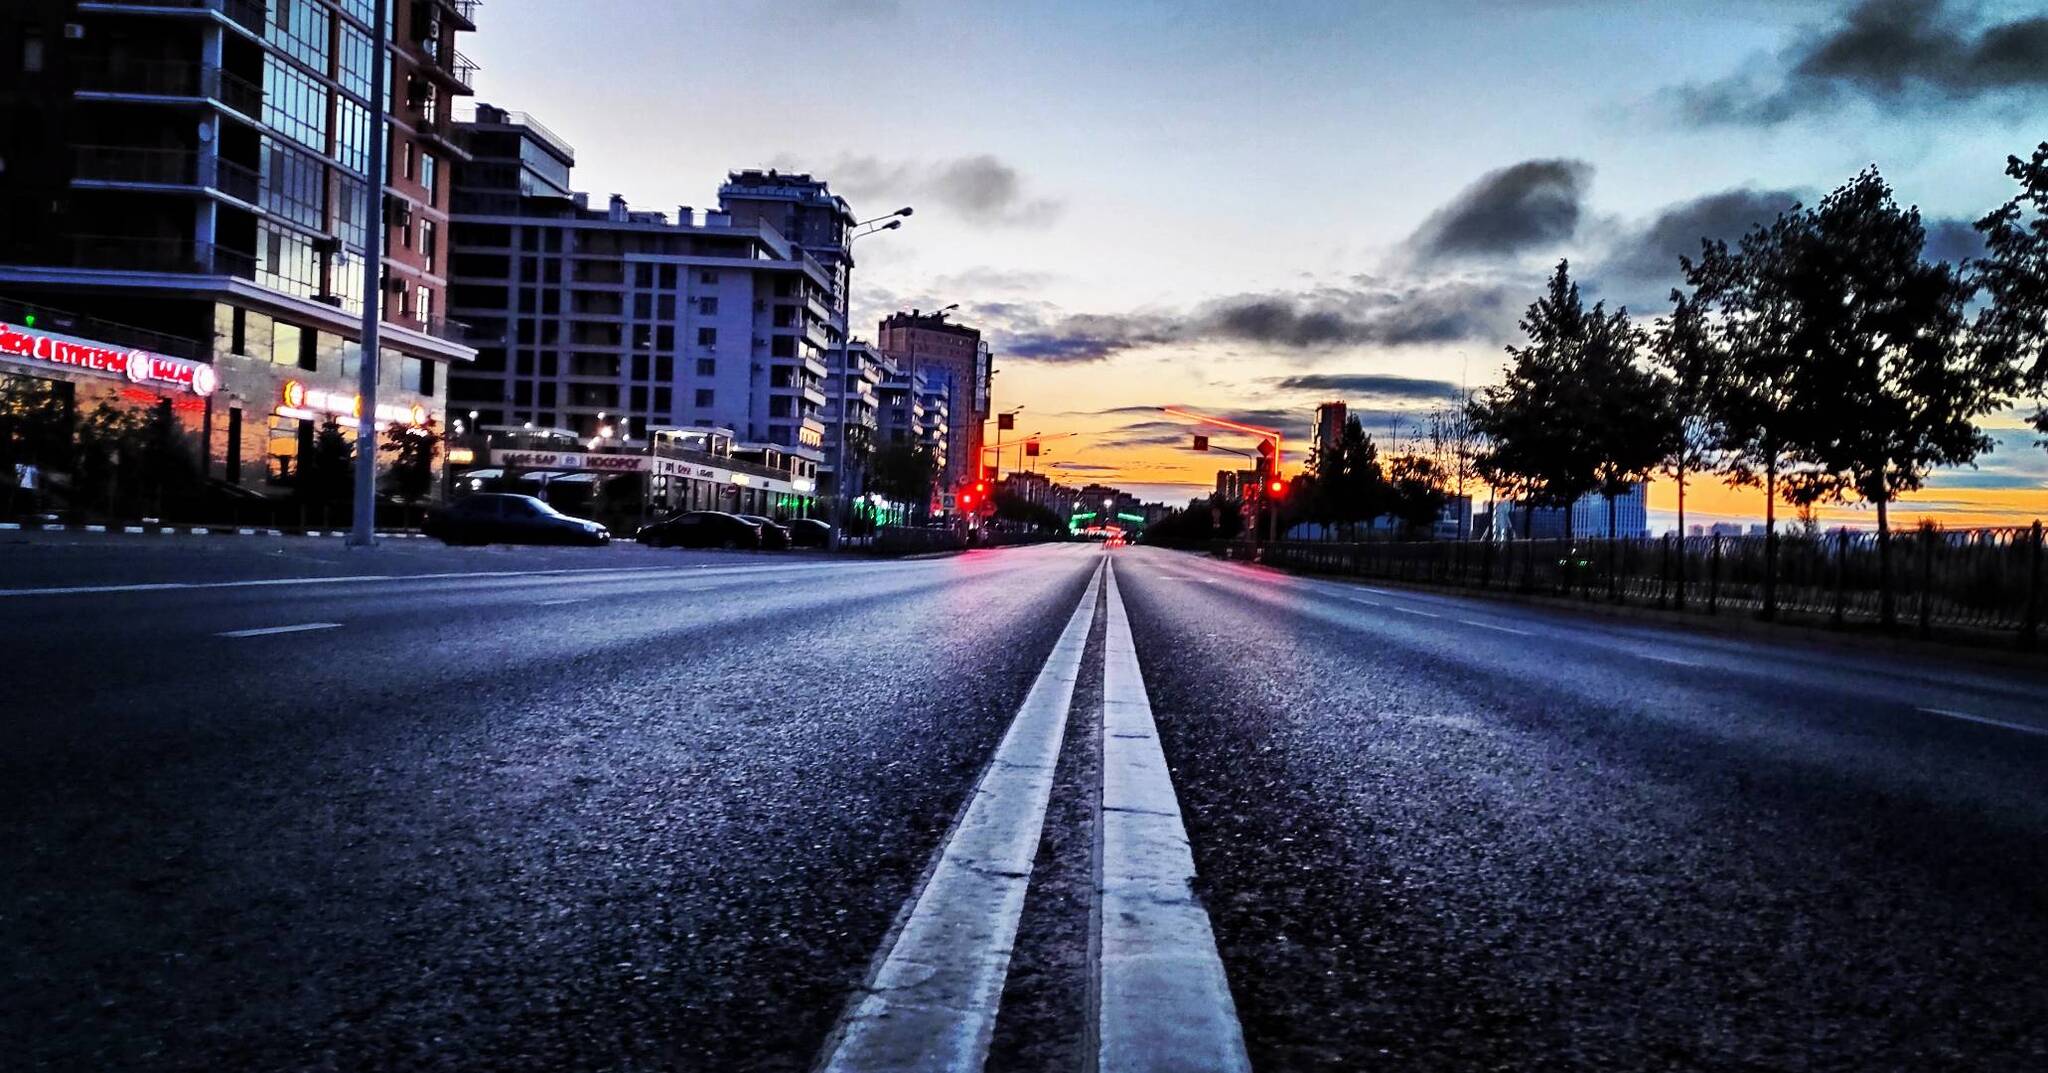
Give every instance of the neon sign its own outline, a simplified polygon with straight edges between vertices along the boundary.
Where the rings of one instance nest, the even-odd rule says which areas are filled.
[[[139,349],[123,350],[65,336],[0,323],[0,356],[15,358],[126,379],[140,385],[163,385],[181,388],[204,398],[218,387],[217,373],[208,364],[163,356]]]
[[[359,427],[362,414],[362,401],[360,395],[310,388],[299,380],[287,380],[283,386],[278,411],[282,416],[308,418],[331,416],[341,418],[341,423]],[[379,404],[376,408],[376,421],[380,424],[398,423],[421,426],[427,423],[430,415],[422,405]]]

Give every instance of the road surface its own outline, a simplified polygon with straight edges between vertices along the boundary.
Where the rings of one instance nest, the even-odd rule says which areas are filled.
[[[25,1070],[1242,1069],[2036,1069],[2048,1067],[2048,712],[2041,674],[1787,642],[1729,639],[1528,607],[1315,580],[1155,549],[1021,548],[911,561],[615,549],[447,549],[417,541],[358,552],[301,538],[0,543],[0,636],[8,667],[0,734],[0,1053]]]

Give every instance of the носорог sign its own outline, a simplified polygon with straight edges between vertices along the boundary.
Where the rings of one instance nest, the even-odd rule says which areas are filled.
[[[578,452],[522,451],[501,451],[492,452],[493,461],[499,465],[513,468],[626,473],[631,472],[644,472],[650,469],[650,459],[643,455],[589,454]]]

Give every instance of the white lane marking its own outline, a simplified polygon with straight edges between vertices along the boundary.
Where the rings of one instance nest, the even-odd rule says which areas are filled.
[[[1081,599],[981,779],[864,993],[846,1013],[831,1054],[818,1068],[826,1073],[907,1070],[981,1071],[985,1061],[1043,824],[1104,567],[1098,564]]]
[[[1403,606],[1395,605],[1393,609],[1400,612],[1421,617],[1436,618],[1442,618],[1442,615],[1434,612],[1407,607]]]
[[[304,623],[293,625],[226,631],[215,635],[224,638],[245,638],[340,628],[341,623]]]
[[[573,598],[539,601],[536,606],[546,607],[561,606],[585,602],[591,598],[585,597]]]
[[[1385,606],[1379,601],[1371,600],[1360,597],[1351,596],[1346,599],[1364,606],[1379,607]]]
[[[1636,653],[1643,658],[1672,665],[1694,668],[1706,666],[1701,662],[1663,655],[1648,653]]]
[[[1520,636],[1533,636],[1533,632],[1525,630],[1469,619],[1460,619],[1462,623],[1484,629]]]
[[[1918,707],[1919,712],[1956,720],[2006,729],[2033,735],[2048,736],[2048,727],[2010,722],[1954,710],[1928,707]]]
[[[1191,893],[1195,871],[1187,835],[1160,743],[1113,565],[1108,570],[1108,620],[1103,684],[1101,858],[1098,864],[1097,1069],[1105,1071],[1250,1071],[1242,1032],[1206,910]]]

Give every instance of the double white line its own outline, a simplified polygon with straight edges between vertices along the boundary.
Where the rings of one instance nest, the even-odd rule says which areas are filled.
[[[1240,1028],[1206,912],[1192,895],[1193,862],[1111,565],[1103,560],[981,779],[860,997],[852,1004],[818,1068],[833,1073],[909,1070],[979,1071],[988,1052],[1098,595],[1106,580],[1108,613],[1103,704],[1101,850],[1097,864],[1096,1069],[1103,1071],[1248,1071]]]

